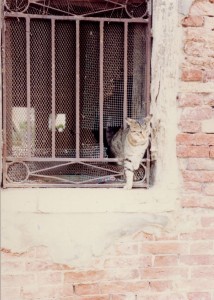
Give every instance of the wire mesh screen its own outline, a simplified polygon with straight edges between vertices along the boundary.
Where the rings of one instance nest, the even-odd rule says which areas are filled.
[[[56,157],[75,157],[76,141],[76,134],[75,136],[76,128],[76,99],[76,64],[75,66],[76,58],[76,45],[75,47],[76,27],[75,22],[63,21],[57,21],[55,24],[55,49],[56,71],[56,91],[55,95],[56,107],[55,115],[56,119]]]
[[[30,26],[30,75],[31,101],[31,105],[35,111],[35,138],[34,143],[35,147],[33,150],[33,155],[40,157],[50,157],[51,155],[50,146],[52,142],[52,136],[50,131],[47,125],[49,121],[49,117],[52,113],[51,90],[52,77],[51,76],[51,70],[52,66],[51,61],[51,22],[48,20],[32,20]]]
[[[99,70],[100,63],[99,58],[100,46],[99,22],[81,22],[80,25],[80,117],[80,157],[95,157],[99,156],[99,137],[98,132],[100,116],[99,103],[99,79],[100,77]]]
[[[26,61],[24,55],[26,51],[26,36],[25,34],[26,22],[23,18],[19,20],[14,18],[6,20],[6,36],[5,57],[6,79],[5,77],[7,88],[7,101],[6,106],[7,112],[6,127],[7,149],[8,155],[15,156],[26,156],[27,150],[27,107],[26,78]]]
[[[6,176],[4,182],[5,186],[123,186],[125,180],[123,167],[117,164],[118,158],[112,157],[108,137],[108,133],[115,134],[124,124],[124,120],[126,116],[136,119],[142,119],[147,114],[149,102],[148,95],[148,22],[143,20],[135,19],[136,10],[127,4],[108,2],[99,2],[90,6],[77,2],[68,9],[53,2],[51,7],[47,7],[46,3],[42,6],[36,3],[32,5],[27,2],[24,10],[26,14],[18,18],[20,9],[14,3],[7,2],[7,9],[16,11],[11,14],[7,13],[5,20],[5,39],[4,43],[5,61],[4,70],[5,78],[4,109],[6,150],[4,154],[5,170]],[[141,166],[134,174],[135,186],[148,186],[148,157],[143,157]],[[96,16],[80,18],[74,15],[90,14],[92,9]],[[141,8],[144,17],[148,7],[144,4]],[[73,15],[64,17],[65,12]],[[30,14],[31,10],[35,13]]]
[[[128,117],[135,119],[140,119],[145,116],[147,112],[146,107],[147,104],[145,100],[146,98],[146,71],[147,66],[146,55],[146,25],[135,23],[137,24],[130,24],[128,30],[128,86],[127,90],[128,96],[128,112],[127,110]]]

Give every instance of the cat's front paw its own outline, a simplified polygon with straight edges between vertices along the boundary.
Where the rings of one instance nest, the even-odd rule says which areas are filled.
[[[124,189],[129,190],[133,189],[132,188],[132,185],[127,185],[127,183],[124,187]]]

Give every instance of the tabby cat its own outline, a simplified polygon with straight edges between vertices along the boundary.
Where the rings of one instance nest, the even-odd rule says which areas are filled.
[[[127,117],[126,121],[129,126],[125,129],[120,129],[113,137],[110,144],[111,151],[119,160],[119,164],[123,164],[125,173],[126,180],[125,189],[131,189],[133,185],[134,170],[137,170],[140,166],[140,164],[149,144],[151,129],[151,125],[150,127],[152,115],[148,115],[144,120],[142,124],[136,120],[128,118]]]

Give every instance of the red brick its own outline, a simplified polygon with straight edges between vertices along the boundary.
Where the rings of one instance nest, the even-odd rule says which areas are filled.
[[[192,292],[194,293],[189,293],[187,294],[188,300],[211,300],[211,294],[207,292]]]
[[[176,149],[177,155],[177,157],[184,157],[189,158],[187,157],[204,158],[208,158],[210,154],[210,150],[208,146],[193,146],[181,145],[177,145]]]
[[[205,254],[203,255],[208,254],[213,254],[214,252],[213,242],[211,241],[203,241],[199,242],[194,242],[190,244],[190,253],[193,254]]]
[[[67,297],[73,295],[74,291],[74,288],[72,284],[64,284],[61,292],[61,295]]]
[[[23,287],[23,300],[38,299],[59,299],[61,296],[62,285],[54,285],[56,286],[50,285],[45,285],[43,286],[38,286],[40,287],[34,286],[27,286]]]
[[[199,106],[203,105],[203,94],[195,93],[180,93],[177,98],[178,106],[181,107],[192,107]]]
[[[211,278],[202,279],[204,278],[193,278],[195,279],[191,279],[187,280],[188,279],[177,281],[175,284],[175,285],[178,290],[183,290],[186,292],[201,292],[203,287],[203,291],[210,290],[213,285],[213,278],[209,279]],[[202,300],[201,298],[200,300]]]
[[[152,292],[162,292],[171,291],[173,289],[173,285],[172,281],[151,281],[150,283],[150,287]]]
[[[130,295],[130,294],[123,295],[119,294],[115,295],[111,295],[109,299],[107,300],[136,300],[136,296],[133,294]]]
[[[181,255],[180,258],[180,263],[186,265],[214,265],[214,255]]]
[[[147,266],[151,266],[152,262],[152,257],[150,256],[134,256],[126,257],[120,256],[122,257],[115,257],[107,258],[104,262],[104,267],[107,268],[122,268],[133,267],[137,267],[140,265],[145,267]]]
[[[214,158],[214,146],[211,146],[210,149],[210,157],[213,158]]]
[[[8,273],[8,274],[24,272],[25,270],[25,265],[24,261],[8,261],[6,262],[2,262],[1,265],[1,272],[5,274]]]
[[[147,253],[159,255],[157,254],[173,254],[186,253],[187,249],[186,250],[186,245],[183,243],[178,242],[174,242],[168,241],[170,242],[148,242],[142,243],[141,250],[140,250],[143,254]]]
[[[177,144],[186,145],[214,145],[214,134],[198,133],[194,134],[182,133],[177,135],[176,140]]]
[[[155,241],[177,241],[179,239],[179,235],[177,233],[173,232],[170,232],[162,231],[157,235],[155,237]]]
[[[206,158],[207,159],[200,158],[202,159],[198,158],[192,158],[188,159],[188,167],[187,165],[188,170],[201,170],[214,171],[214,161],[210,159]]]
[[[75,289],[75,294],[80,295],[85,295],[100,294],[100,289],[98,284],[78,284],[80,285],[76,285],[74,289]]]
[[[176,266],[178,263],[178,256],[174,255],[167,255],[163,256],[155,256],[154,262],[154,266],[156,267],[167,266]]]
[[[213,266],[207,267],[209,266],[205,266],[201,267],[198,267],[191,270],[191,277],[194,278],[204,278],[202,279],[209,278],[213,278],[214,280],[214,268]]]
[[[213,197],[209,197],[194,195],[186,195],[188,196],[183,196],[181,202],[182,207],[191,208],[209,208],[213,209],[214,208],[214,204]]]
[[[213,82],[214,80],[214,70],[206,70],[204,76],[204,82]]]
[[[184,240],[214,240],[214,229],[212,228],[210,229],[201,229],[191,233],[184,233],[180,235],[181,239]]]
[[[165,293],[159,294],[161,293],[155,293],[157,294],[149,295],[139,295],[137,298],[137,300],[187,300],[186,296],[184,294],[180,293]]]
[[[37,281],[39,285],[46,285],[44,284],[53,285],[62,283],[62,273],[58,272],[40,272],[37,277]]]
[[[53,263],[50,261],[44,261],[37,260],[35,261],[31,261],[26,263],[26,270],[29,271],[37,271],[54,270],[70,270],[70,269],[67,265],[61,264]]]
[[[214,171],[194,171],[184,170],[186,171],[182,171],[183,175],[183,179],[187,181],[198,182],[204,182],[202,183],[209,182],[214,182]]]
[[[206,195],[210,196],[214,196],[214,183],[210,183],[212,184],[208,184],[204,185],[204,190],[203,190],[205,194]]]
[[[198,32],[197,34],[193,33],[191,36],[189,33],[190,32],[188,29],[187,40],[184,44],[184,52],[187,56],[196,57],[201,57],[204,50],[205,44],[204,38]]]
[[[82,282],[80,283],[89,282],[93,282],[100,281],[105,278],[106,278],[106,272],[103,270],[90,270],[86,271],[82,271],[78,272],[79,271],[66,272],[64,276],[64,279],[66,283],[73,283],[78,282],[76,283]]]
[[[214,217],[212,216],[208,216],[206,217],[202,217],[201,220],[201,225],[204,227],[213,227],[214,225]]]
[[[106,275],[105,279],[108,280],[138,280],[139,278],[139,273],[138,269],[128,269],[120,268],[118,269],[110,269],[106,270]]]
[[[197,192],[201,193],[202,192],[202,188],[203,184],[202,183],[194,182],[186,182],[185,180],[184,185],[184,189],[187,191],[193,191],[199,193]]]
[[[209,94],[204,94],[204,105],[214,106],[214,93],[207,93]],[[214,70],[214,66],[213,64],[213,68]]]
[[[207,119],[211,119],[213,115],[213,112],[211,107],[209,106],[202,106],[200,107],[185,107],[182,112],[181,117],[181,122],[185,120],[185,121],[188,120],[199,121]]]
[[[2,287],[11,287],[11,286],[15,287],[25,285],[31,285],[35,284],[35,275],[33,274],[28,274],[20,275],[16,274],[18,275],[2,275],[1,277],[1,281]]]
[[[204,76],[203,71],[194,69],[188,70],[189,69],[184,69],[182,70],[181,79],[182,81],[186,81],[190,82],[191,81],[193,82],[198,81],[196,82],[200,81],[203,81]]]
[[[197,121],[181,120],[183,121],[179,123],[179,127],[182,132],[193,133],[201,131],[201,123]]]
[[[140,280],[142,281],[133,282],[127,281],[108,282],[100,284],[100,290],[102,294],[115,294],[133,293],[142,293],[149,290],[149,282],[144,281]]]
[[[175,267],[175,266],[173,267],[163,267],[149,268],[141,269],[141,277],[143,280],[156,279],[183,278],[187,278],[188,274],[188,272],[187,268]]]
[[[76,298],[76,297],[73,299],[71,300],[109,300],[109,295],[94,295],[92,296],[88,296],[80,297]],[[66,298],[62,299],[59,300],[70,300]]]
[[[187,16],[189,17],[185,17],[182,21],[182,26],[185,27],[200,27],[204,25],[204,18],[200,16]]]

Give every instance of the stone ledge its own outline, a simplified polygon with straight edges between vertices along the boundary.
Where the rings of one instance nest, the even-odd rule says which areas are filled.
[[[145,212],[154,213],[170,211],[174,211],[176,208],[177,193],[175,189],[163,188],[154,187],[150,189],[134,189],[130,191],[119,189],[90,189],[86,188],[78,189],[71,188],[49,189],[14,189],[2,190],[2,197],[1,203],[3,211],[14,212],[27,212],[50,213],[87,213],[120,212],[128,213],[129,212]]]

